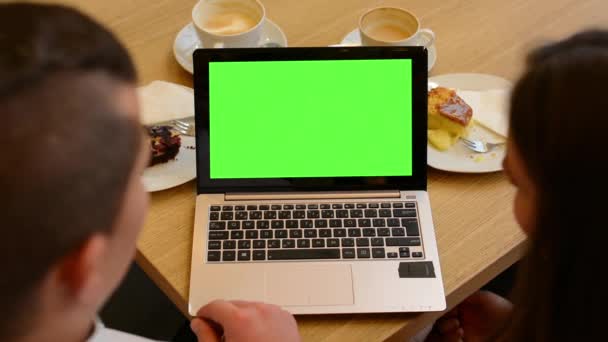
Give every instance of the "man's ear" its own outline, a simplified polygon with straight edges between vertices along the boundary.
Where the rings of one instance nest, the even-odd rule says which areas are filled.
[[[70,296],[83,304],[89,304],[96,305],[99,300],[100,293],[103,292],[104,267],[104,260],[108,257],[107,253],[109,246],[108,236],[100,233],[96,233],[90,237],[76,249],[61,260],[57,268],[58,280]]]

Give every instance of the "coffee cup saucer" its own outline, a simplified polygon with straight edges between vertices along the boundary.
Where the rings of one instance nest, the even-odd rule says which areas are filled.
[[[174,55],[177,61],[184,69],[190,73],[193,73],[193,66],[192,55],[195,50],[199,48],[204,48],[197,35],[193,24],[190,23],[180,30],[175,39],[173,49]],[[287,39],[284,33],[278,25],[269,19],[265,19],[263,24],[260,45],[271,42],[277,43],[282,47],[288,47]]]
[[[359,31],[358,27],[347,34],[342,40],[340,44],[332,45],[335,46],[361,46],[361,40]],[[437,58],[437,53],[436,48],[434,44],[428,47],[428,71],[431,71],[436,62]]]

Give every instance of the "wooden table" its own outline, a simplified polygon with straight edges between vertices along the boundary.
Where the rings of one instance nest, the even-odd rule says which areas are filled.
[[[432,28],[437,36],[438,61],[431,73],[435,75],[456,72],[490,73],[514,80],[522,69],[524,56],[527,50],[550,39],[561,38],[583,28],[607,26],[608,22],[608,0],[511,0],[385,0],[263,0],[269,17],[283,28],[291,46],[320,46],[338,43],[342,37],[356,26],[358,18],[366,9],[381,5],[399,6],[410,9],[420,17],[423,26]],[[512,188],[501,173],[477,175],[453,174],[429,170],[429,187],[448,303],[453,306],[519,259],[523,251],[524,237],[515,224],[512,214]],[[190,19],[190,11],[196,0],[88,0],[58,1],[73,4],[111,27],[125,43],[133,55],[140,74],[141,85],[159,79],[192,86],[191,75],[181,69],[172,56],[172,45],[176,34]],[[184,313],[187,305],[195,193],[194,181],[176,188],[153,194],[149,216],[138,243],[137,261],[146,272]],[[297,317],[305,341],[360,341],[403,340],[437,317],[439,313],[422,314],[358,315]]]

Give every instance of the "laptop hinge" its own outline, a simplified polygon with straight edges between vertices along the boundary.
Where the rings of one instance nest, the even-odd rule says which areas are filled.
[[[225,194],[225,200],[229,201],[269,200],[306,200],[329,199],[355,199],[378,198],[399,198],[401,194],[398,190],[390,190],[388,191],[366,191],[322,192],[278,192],[256,193],[229,193]]]

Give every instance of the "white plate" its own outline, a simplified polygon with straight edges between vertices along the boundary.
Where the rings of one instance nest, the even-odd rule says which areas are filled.
[[[427,143],[428,159],[428,165],[434,168],[446,171],[465,173],[477,173],[494,172],[502,170],[502,164],[505,154],[505,146],[499,147],[491,152],[483,154],[473,152],[464,146],[462,142],[458,142],[447,151],[439,151]],[[493,75],[466,73],[468,74],[449,74],[430,77],[428,82],[434,82],[441,86],[462,90],[481,91],[497,89],[509,89],[513,86],[510,81]],[[478,124],[475,124],[471,129],[469,138],[482,140],[488,142],[504,141],[505,138],[489,130]],[[475,112],[473,112],[473,120],[475,117]]]
[[[159,191],[174,187],[185,183],[196,178],[196,164],[195,137],[181,135],[181,147],[175,159],[165,163],[159,164],[146,168],[143,175],[143,182],[145,187],[148,192],[152,192]]]
[[[192,55],[195,50],[199,48],[205,48],[199,40],[192,23],[189,23],[180,31],[176,37],[173,48],[174,55],[177,61],[184,69],[190,73],[193,73],[193,68]],[[274,42],[284,47],[288,47],[286,36],[278,25],[266,18],[262,31],[260,45],[269,42]]]
[[[361,46],[361,41],[358,27],[350,32],[343,38],[341,42],[338,46]],[[428,49],[428,72],[432,69],[435,64],[437,59],[437,55],[436,48],[433,43]]]

